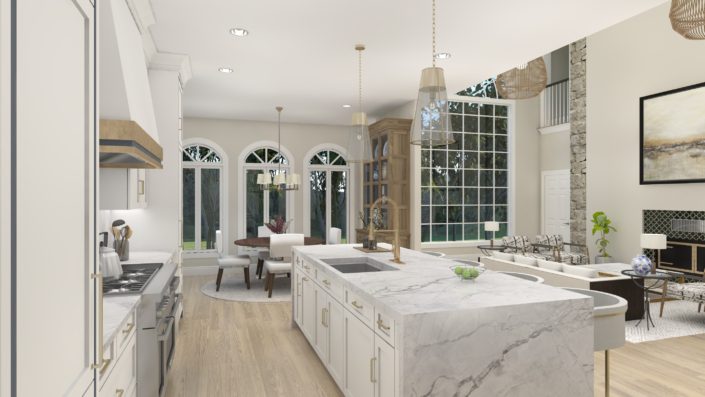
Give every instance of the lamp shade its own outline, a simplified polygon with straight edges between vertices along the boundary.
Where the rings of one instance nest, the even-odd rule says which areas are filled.
[[[296,173],[291,173],[293,174],[288,174],[286,178],[286,184],[290,186],[296,186],[300,184],[300,175]]]
[[[257,184],[263,185],[267,185],[271,184],[272,180],[271,175],[269,172],[265,171],[257,176]]]
[[[282,171],[274,176],[274,179],[273,184],[276,185],[281,185],[286,183],[286,176]]]
[[[414,118],[411,133],[410,143],[415,145],[432,146],[446,145],[454,143],[453,135],[449,128],[448,101],[443,69],[438,67],[432,67],[423,69],[422,73]]]
[[[663,234],[641,234],[641,248],[650,249],[657,249],[659,250],[667,248],[667,236]]]
[[[547,77],[546,64],[541,56],[525,64],[498,75],[495,83],[498,93],[502,98],[509,99],[527,99],[539,95],[542,90],[546,87]]]
[[[493,221],[487,221],[485,222],[484,223],[485,231],[494,232],[499,231],[499,222]]]
[[[354,112],[352,118],[352,123],[348,137],[347,149],[348,153],[346,159],[348,162],[355,163],[367,162],[372,160],[370,138],[367,123],[367,118],[365,112]]]

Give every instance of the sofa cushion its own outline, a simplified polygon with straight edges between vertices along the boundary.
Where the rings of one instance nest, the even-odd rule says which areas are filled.
[[[499,259],[507,261],[514,261],[514,255],[510,253],[505,253],[497,251],[492,251],[491,255],[496,258]]]
[[[565,264],[563,266],[563,271],[564,273],[578,276],[588,278],[599,278],[598,270],[580,266]]]
[[[538,264],[538,267],[541,268],[555,271],[562,272],[563,270],[563,264],[558,262],[549,261],[547,260],[539,259],[537,260]]]
[[[522,264],[532,266],[537,266],[537,259],[534,257],[525,256],[521,255],[514,255],[514,262]]]
[[[504,236],[502,240],[503,245],[509,248],[519,251],[525,251],[530,250],[531,245],[529,240],[527,236]]]
[[[557,247],[559,250],[563,250],[563,239],[561,235],[537,235],[536,240],[538,244],[549,245],[553,247]]]

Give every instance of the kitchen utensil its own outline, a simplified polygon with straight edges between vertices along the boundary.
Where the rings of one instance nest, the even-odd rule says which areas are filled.
[[[120,259],[118,255],[114,249],[107,247],[101,247],[99,260],[101,271],[103,275],[104,279],[112,279],[119,278],[122,274],[122,267],[120,263]]]
[[[112,226],[112,231],[114,239],[115,241],[119,240],[119,228],[114,226],[113,228]]]
[[[130,239],[133,233],[132,228],[126,225],[125,227],[127,230],[125,237],[126,239]]]

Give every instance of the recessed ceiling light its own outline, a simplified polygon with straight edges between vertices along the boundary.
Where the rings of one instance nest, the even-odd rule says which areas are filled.
[[[228,67],[221,67],[217,69],[221,72],[223,73],[227,73],[225,74],[232,73],[234,70],[232,68]]]
[[[243,28],[233,28],[229,31],[233,36],[243,37],[247,36],[249,33],[249,31]]]
[[[344,108],[351,108],[351,105],[349,104],[345,104],[341,106]]]
[[[451,54],[446,52],[439,52],[441,53],[436,53],[435,56],[436,59],[447,59],[451,58]]]

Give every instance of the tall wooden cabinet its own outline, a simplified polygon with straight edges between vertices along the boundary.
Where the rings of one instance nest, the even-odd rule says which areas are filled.
[[[10,143],[12,156],[7,158],[3,149],[0,175],[4,185],[8,177],[13,181],[7,195],[2,195],[2,225],[12,225],[2,233],[2,313],[10,306],[15,314],[9,321],[0,321],[3,336],[0,351],[3,373],[0,394],[4,395],[12,387],[12,395],[25,396],[93,395],[96,327],[96,287],[100,282],[90,274],[96,274],[96,174],[97,164],[95,84],[95,17],[93,4],[88,0],[59,1],[41,0],[11,2],[0,0],[0,68],[2,75],[2,125],[3,145]],[[12,372],[8,377],[4,369],[10,367]],[[11,281],[12,290],[4,287]],[[13,89],[5,85],[10,79]],[[8,54],[8,46],[16,50]],[[9,69],[14,71],[7,80]],[[13,253],[5,260],[7,251]]]
[[[410,244],[410,150],[409,137],[412,120],[407,119],[385,118],[369,126],[370,139],[372,147],[373,161],[363,164],[363,208],[366,219],[370,218],[370,207],[378,198],[385,195],[397,203],[400,211],[399,217],[400,225],[392,225],[391,207],[382,206],[381,213],[386,229],[398,228],[401,245],[408,248]],[[377,233],[378,241],[391,242],[392,234],[381,231]],[[357,242],[361,241],[367,237],[366,231],[358,229]]]

